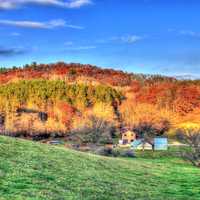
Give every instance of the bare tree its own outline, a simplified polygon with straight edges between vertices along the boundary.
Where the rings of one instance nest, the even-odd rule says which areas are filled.
[[[187,147],[189,148],[185,148],[185,149],[182,153],[181,151],[181,156],[185,159],[189,161],[195,166],[200,167],[200,129],[194,130],[196,129],[192,129],[185,131],[187,130],[181,129],[180,128],[177,132],[177,139],[181,142],[189,146]]]
[[[133,129],[136,133],[138,138],[140,138],[143,145],[143,149],[144,151],[144,147],[145,143],[149,143],[152,147],[153,151],[154,149],[154,139],[156,136],[160,136],[164,134],[165,132],[169,130],[170,126],[170,124],[168,120],[163,119],[156,123],[149,121],[142,121],[136,125],[135,126]]]
[[[113,138],[115,138],[117,133],[117,131],[114,125],[111,123],[100,118],[99,118],[92,116],[90,118],[90,122],[92,122],[88,125],[85,125],[85,126],[77,130],[72,131],[72,135],[75,136],[76,140],[77,140],[82,144],[109,144],[113,143]]]

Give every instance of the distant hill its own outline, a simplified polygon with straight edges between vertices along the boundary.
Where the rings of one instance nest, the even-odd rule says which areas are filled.
[[[1,83],[5,83],[11,81],[15,79],[37,79],[35,78],[53,79],[57,78],[62,79],[67,79],[70,81],[74,81],[78,78],[85,78],[85,80],[92,81],[98,81],[102,83],[108,83],[112,85],[129,85],[131,80],[131,76],[128,74],[121,71],[118,71],[110,69],[102,69],[95,66],[89,65],[84,65],[73,63],[68,64],[60,62],[61,63],[49,64],[38,64],[34,63],[29,65],[26,65],[22,68],[17,68],[15,67],[11,69],[2,69],[2,71],[0,75],[0,81]]]
[[[57,78],[70,80],[73,81],[78,79],[85,78],[84,80],[91,81],[95,81],[106,84],[110,84],[114,86],[126,86],[130,85],[132,80],[136,80],[141,81],[156,79],[161,80],[169,80],[176,79],[159,75],[150,75],[140,74],[126,73],[122,71],[111,69],[105,69],[91,65],[85,65],[77,63],[68,63],[59,62],[54,64],[35,64],[37,63],[28,64],[22,67],[5,68],[1,68],[0,79],[0,83],[6,83],[13,80],[20,79],[37,79],[35,78],[53,79]]]

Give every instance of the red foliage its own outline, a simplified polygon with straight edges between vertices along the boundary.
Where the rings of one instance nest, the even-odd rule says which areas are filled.
[[[156,104],[159,97],[161,97],[166,96],[167,92],[175,89],[173,84],[165,83],[158,83],[154,84],[145,86],[138,92],[137,99],[138,102],[147,103]]]
[[[195,109],[200,108],[200,86],[191,83],[189,84],[174,82],[175,83],[164,82],[163,83],[159,83],[148,85],[144,87],[138,92],[137,97],[137,102],[140,103],[148,103],[153,104],[159,106],[163,106],[164,104],[167,108],[171,108],[174,111],[182,115],[185,115],[189,113],[194,111]]]
[[[72,119],[76,112],[76,109],[70,105],[64,102],[60,102],[58,105],[58,109],[61,111],[62,115],[62,120],[61,118],[62,123],[63,123],[68,127],[70,126],[71,122]]]
[[[190,85],[186,86],[187,85],[182,85],[177,89],[176,98],[174,104],[175,108],[177,112],[183,115],[187,114],[195,110],[200,108],[200,87],[198,87],[194,85]]]
[[[13,69],[11,69],[7,71],[0,74],[0,83],[6,83],[16,78],[24,79],[28,79],[41,78],[50,79],[53,75],[57,75],[61,78],[63,78],[67,76],[70,76],[70,71],[73,70],[75,71],[75,76],[76,78],[82,76],[92,78],[97,81],[104,83],[110,84],[116,86],[125,86],[130,84],[131,82],[131,76],[121,71],[118,71],[110,69],[101,69],[95,66],[89,65],[84,65],[72,63],[70,64],[59,62],[60,63],[52,64],[42,64],[31,66],[33,65],[29,65],[23,68]]]

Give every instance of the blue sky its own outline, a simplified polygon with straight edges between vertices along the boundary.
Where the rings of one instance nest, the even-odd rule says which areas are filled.
[[[58,61],[87,63],[99,66],[120,69],[130,72],[162,74],[169,75],[190,75],[200,77],[200,27],[199,23],[200,19],[200,2],[197,0],[175,0],[171,1],[161,0],[11,0],[0,0],[0,66],[5,67],[9,67],[15,65],[20,66],[35,61],[39,63],[49,63]]]

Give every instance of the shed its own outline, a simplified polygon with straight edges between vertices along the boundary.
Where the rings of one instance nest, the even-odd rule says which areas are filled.
[[[168,143],[167,138],[154,138],[154,146],[154,150],[167,150],[168,148]],[[134,141],[131,144],[131,146],[135,149],[143,149],[144,146],[144,149],[148,150],[152,150],[152,148],[153,146],[150,144],[146,142],[147,143],[143,144],[142,139],[138,139]]]
[[[157,150],[167,150],[168,148],[168,142],[167,138],[154,138],[154,149]]]
[[[135,149],[136,149],[140,150],[144,148],[146,150],[152,150],[152,145],[148,143],[147,142],[143,144],[142,139],[138,139],[134,141],[131,143],[131,146]]]

